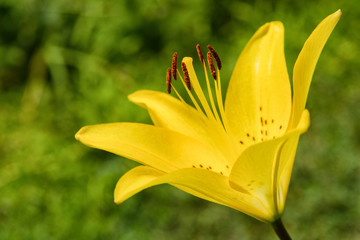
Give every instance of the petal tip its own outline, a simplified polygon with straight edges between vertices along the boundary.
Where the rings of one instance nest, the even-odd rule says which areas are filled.
[[[76,140],[81,142],[82,134],[83,131],[85,127],[81,128],[75,135],[75,138]]]

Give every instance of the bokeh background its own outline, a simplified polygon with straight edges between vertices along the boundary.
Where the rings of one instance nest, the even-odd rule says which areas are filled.
[[[119,156],[85,147],[74,139],[75,132],[85,125],[109,122],[126,121],[151,123],[147,113],[127,100],[127,95],[139,89],[165,90],[165,74],[173,52],[178,51],[180,56],[192,56],[197,58],[195,47],[196,43],[213,45],[223,60],[222,80],[224,93],[238,55],[256,29],[267,21],[280,20],[285,24],[285,49],[289,73],[304,42],[316,25],[329,14],[341,8],[343,16],[324,49],[315,73],[307,104],[312,120],[311,128],[301,138],[283,220],[294,239],[360,239],[360,200],[359,196],[360,136],[360,69],[359,63],[360,23],[360,6],[358,0],[320,1],[280,1],[152,0],[52,0],[0,0],[0,239],[167,239],[277,239],[270,227],[237,211],[196,198],[170,186],[164,185],[145,190],[118,206],[113,203],[113,190],[118,178],[136,164]]]

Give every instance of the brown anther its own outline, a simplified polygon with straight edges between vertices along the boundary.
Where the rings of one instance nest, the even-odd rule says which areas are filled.
[[[196,47],[198,54],[200,60],[203,65],[204,63],[204,57],[199,44],[197,44]]]
[[[281,130],[282,129],[282,125],[280,125],[279,129]]]
[[[218,69],[221,70],[222,66],[221,61],[219,56],[212,46],[210,45],[207,46],[207,47],[215,59],[215,60],[217,64]]]
[[[198,165],[202,168],[203,168],[203,165],[202,164]]]
[[[250,137],[250,134],[249,133],[245,134],[248,136],[246,137]]]
[[[212,168],[210,165],[209,167],[210,171]]]
[[[268,135],[268,131],[266,129],[265,134],[267,137]]]
[[[243,141],[239,141],[241,142],[239,143],[243,145],[245,143]]]
[[[229,169],[229,165],[226,165],[226,168]]]
[[[274,119],[273,118],[271,122],[274,123]]]
[[[207,54],[207,58],[211,74],[216,81],[217,79],[215,67],[213,61],[213,57],[210,51]]]
[[[172,60],[172,74],[174,79],[177,80],[177,60],[178,54],[176,51],[173,55]]]
[[[189,75],[185,62],[182,62],[181,65],[184,76],[184,80],[188,89],[191,90],[190,78]]]
[[[171,70],[169,67],[167,70],[166,79],[167,91],[170,95],[171,91]]]
[[[221,175],[224,175],[223,172],[220,172]]]
[[[260,111],[262,111],[262,107],[260,105]]]
[[[267,120],[265,120],[265,125],[267,125]]]
[[[255,137],[251,138],[254,140],[252,141],[256,141],[256,138]]]
[[[196,168],[196,166],[194,165],[191,166],[194,168]]]

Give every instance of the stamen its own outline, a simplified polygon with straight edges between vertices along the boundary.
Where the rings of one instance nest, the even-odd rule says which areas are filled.
[[[215,59],[216,62],[219,69],[220,71],[222,67],[222,66],[220,58],[214,48],[210,45],[207,46],[207,47]]]
[[[176,76],[177,70],[177,60],[178,54],[176,51],[173,55],[172,60],[172,74],[174,79],[177,80],[177,74]]]
[[[171,70],[169,67],[167,70],[166,79],[167,91],[170,95],[171,91]]]
[[[184,80],[188,89],[191,90],[191,87],[189,74],[185,63],[183,62],[182,61],[181,65],[184,76]]]
[[[207,58],[211,74],[215,80],[217,79],[215,67],[213,61],[213,57],[210,51],[207,54]]]
[[[198,54],[200,60],[203,65],[204,62],[204,57],[199,44],[197,44],[196,47]]]

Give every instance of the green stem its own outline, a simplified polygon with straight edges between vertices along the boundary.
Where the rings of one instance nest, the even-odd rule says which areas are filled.
[[[291,240],[291,238],[287,231],[286,230],[280,218],[276,220],[272,223],[272,226],[274,230],[278,236],[280,240]]]

